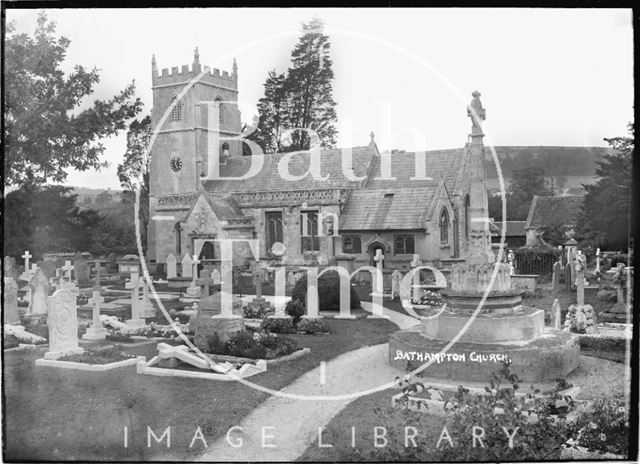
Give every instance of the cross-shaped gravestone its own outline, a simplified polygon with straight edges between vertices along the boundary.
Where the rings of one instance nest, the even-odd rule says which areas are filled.
[[[139,312],[140,317],[145,318],[150,318],[155,317],[156,313],[155,308],[149,298],[149,282],[146,277],[142,279],[143,295],[142,299],[140,303]]]
[[[210,285],[214,285],[214,281],[211,277],[211,271],[204,269],[201,274],[200,278],[197,279],[197,283],[200,287],[200,297],[202,298],[210,296]]]
[[[385,258],[383,254],[381,249],[378,248],[375,255],[373,259],[376,263],[376,288],[374,291],[381,294],[384,293],[383,290],[383,262]]]
[[[26,272],[29,268],[30,258],[34,257],[31,255],[29,251],[25,251],[23,255],[22,254],[22,258],[24,258],[25,262],[24,268]]]
[[[197,267],[200,262],[197,255],[194,254],[192,260],[192,281],[190,285],[186,290],[187,294],[192,297],[197,297],[200,293],[200,288],[197,284],[198,272]],[[183,267],[184,265],[184,259],[183,261]]]
[[[72,265],[70,260],[66,260],[64,266],[62,266],[62,270],[63,270],[65,275],[64,277],[69,281],[71,281],[71,272],[74,268],[74,266]]]
[[[145,326],[145,320],[140,318],[140,301],[139,290],[142,283],[137,272],[132,272],[129,281],[125,283],[125,288],[131,290],[131,319],[126,321],[128,329],[136,329]]]
[[[99,291],[95,290],[93,292],[93,297],[88,300],[88,302],[93,308],[92,326],[88,328],[86,332],[83,336],[83,339],[92,340],[103,340],[106,338],[107,330],[103,326],[100,317],[100,304],[106,301],[101,296]]]

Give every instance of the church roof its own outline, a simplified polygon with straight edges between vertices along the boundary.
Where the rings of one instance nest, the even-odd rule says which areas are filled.
[[[439,186],[434,183],[426,187],[383,189],[384,188],[356,190],[352,192],[340,217],[340,230],[381,230],[404,229],[424,229],[427,213],[427,208],[431,203]]]
[[[230,196],[222,196],[208,193],[204,196],[218,219],[227,218],[243,217],[243,213],[235,200]]]
[[[430,182],[437,184],[440,180],[444,182],[448,192],[455,194],[456,189],[460,187],[462,179],[465,148],[429,151],[424,153],[424,172],[416,173],[416,152],[393,151],[390,153],[391,163],[391,177],[396,180],[377,179],[381,174],[383,159],[388,153],[382,154],[374,159],[370,175],[366,184],[366,188],[394,188],[410,186],[421,187]],[[421,177],[423,173],[424,177],[432,178],[432,181],[418,180],[409,180],[413,177]]]
[[[584,200],[584,196],[563,196],[553,197],[535,195],[532,201],[526,222],[525,229],[546,227],[561,224],[567,226],[575,226],[581,213]]]
[[[246,192],[269,191],[308,190],[339,188],[355,188],[361,183],[345,177],[342,167],[342,156],[340,148],[320,151],[321,167],[321,176],[330,176],[325,180],[316,179],[310,174],[299,180],[287,180],[282,177],[278,169],[281,159],[283,168],[288,165],[288,171],[292,176],[303,175],[309,168],[309,161],[310,155],[308,151],[236,157],[230,157],[225,165],[220,166],[220,179],[204,181],[204,189],[210,192]],[[377,151],[374,144],[369,146],[352,148],[352,164],[354,171],[354,176],[362,177],[366,175],[372,160]],[[224,177],[239,177],[248,173],[252,163],[263,163],[262,167],[255,175],[243,180],[225,180]],[[289,159],[282,160],[283,156]]]

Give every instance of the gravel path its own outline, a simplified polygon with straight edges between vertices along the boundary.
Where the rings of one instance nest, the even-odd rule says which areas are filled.
[[[352,398],[340,399],[319,399],[309,400],[272,396],[238,424],[243,430],[235,429],[231,431],[229,441],[224,436],[211,446],[199,459],[203,461],[292,461],[297,459],[318,436],[318,429],[324,426],[349,403],[357,398],[356,394],[393,381],[402,372],[388,365],[388,344],[381,344],[348,352],[326,363],[325,368],[319,367],[308,372],[280,392],[289,394],[311,396],[336,396],[355,394]],[[414,318],[386,309],[382,313],[402,328],[419,323]],[[363,302],[364,309],[370,311],[371,303]],[[242,439],[242,445],[235,448],[229,442],[239,446],[239,439]],[[263,436],[266,444],[275,447],[263,447]]]

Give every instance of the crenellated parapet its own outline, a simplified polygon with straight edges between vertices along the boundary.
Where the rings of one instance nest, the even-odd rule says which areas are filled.
[[[196,47],[193,64],[189,65],[175,66],[171,68],[164,68],[160,71],[157,65],[155,54],[152,60],[152,87],[157,87],[171,85],[184,84],[199,78],[199,82],[237,90],[237,84],[238,78],[237,65],[234,59],[232,72],[201,65],[199,61],[199,54]]]

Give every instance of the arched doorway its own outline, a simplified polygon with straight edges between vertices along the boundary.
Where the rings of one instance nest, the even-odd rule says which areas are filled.
[[[215,248],[212,242],[207,241],[203,245],[198,258],[199,259],[198,270],[199,272],[206,267],[212,267],[213,264],[216,257]]]
[[[379,242],[373,242],[368,246],[367,250],[368,256],[369,254],[370,264],[371,266],[376,267],[377,263],[373,260],[376,254],[378,249],[380,249],[383,255],[387,255],[387,249],[384,244],[383,244]],[[382,265],[384,269],[384,259]]]

